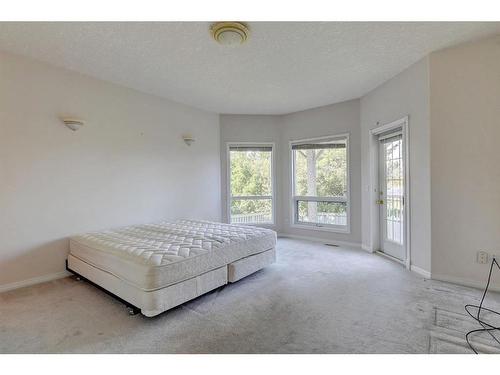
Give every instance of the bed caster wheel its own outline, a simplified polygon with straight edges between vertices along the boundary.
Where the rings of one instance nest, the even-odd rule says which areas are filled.
[[[76,276],[75,280],[76,278],[76,281],[80,281],[78,282],[82,281],[82,278],[80,276]]]
[[[139,309],[132,307],[127,307],[128,311],[128,313],[130,316],[134,316],[138,314],[140,311]]]

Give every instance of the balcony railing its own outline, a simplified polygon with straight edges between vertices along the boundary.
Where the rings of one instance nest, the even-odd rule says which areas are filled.
[[[258,213],[256,214],[240,214],[231,216],[231,222],[234,224],[256,224],[271,223],[271,215],[267,213]],[[322,224],[338,225],[343,226],[347,225],[347,218],[345,213],[317,213],[317,216],[315,222]],[[306,220],[310,222],[312,220]]]
[[[317,213],[317,218],[315,222],[322,224],[336,225],[343,226],[347,225],[347,217],[345,213]]]
[[[234,224],[256,224],[271,223],[271,215],[267,213],[259,213],[255,214],[244,214],[232,215],[231,218],[231,222]]]

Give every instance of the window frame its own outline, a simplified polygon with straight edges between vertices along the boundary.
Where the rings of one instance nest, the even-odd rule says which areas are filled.
[[[350,167],[350,144],[349,133],[342,133],[342,134],[295,140],[291,140],[289,144],[290,170],[290,220],[290,225],[292,228],[332,232],[348,234],[351,233],[350,225],[351,221],[350,176],[351,172]],[[347,171],[346,176],[347,183],[346,190],[346,198],[332,197],[322,197],[300,196],[295,195],[295,160],[293,146],[299,144],[321,141],[321,142],[334,141],[337,140],[345,140],[346,144],[346,167]],[[299,221],[298,216],[298,201],[335,202],[339,202],[346,203],[346,226],[330,224],[311,223]]]
[[[227,220],[231,225],[231,205],[233,198],[231,192],[231,169],[230,148],[239,146],[248,147],[271,147],[271,196],[243,196],[241,197],[237,196],[237,199],[271,199],[271,205],[272,209],[271,212],[272,218],[271,222],[265,223],[252,223],[238,224],[241,225],[248,225],[272,228],[276,227],[276,169],[275,164],[276,160],[275,155],[276,148],[275,147],[275,142],[226,142],[226,183],[227,187],[226,194],[226,212]]]

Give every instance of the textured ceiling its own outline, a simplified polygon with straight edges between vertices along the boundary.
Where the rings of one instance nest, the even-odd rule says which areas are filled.
[[[217,45],[210,37],[208,22],[122,23],[0,23],[0,50],[24,55],[99,78],[218,113],[283,114],[360,97],[434,50],[500,32],[500,23],[420,23],[258,22],[249,23],[251,34],[246,44],[234,48]]]

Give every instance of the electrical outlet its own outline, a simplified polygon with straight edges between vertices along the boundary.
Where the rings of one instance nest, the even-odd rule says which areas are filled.
[[[489,255],[487,252],[483,251],[478,251],[477,254],[477,263],[482,264],[487,264],[489,259]]]

